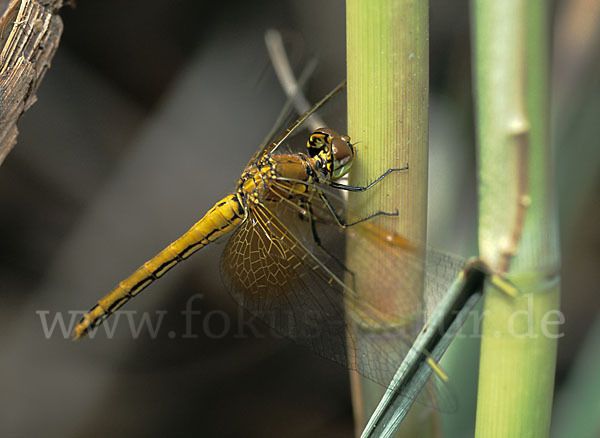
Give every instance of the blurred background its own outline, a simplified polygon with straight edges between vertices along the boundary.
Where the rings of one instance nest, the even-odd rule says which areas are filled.
[[[343,1],[177,1],[79,2],[75,8],[63,8],[64,31],[60,47],[38,92],[38,102],[20,119],[18,142],[0,169],[0,339],[0,433],[4,436],[104,436],[108,429],[113,436],[352,436],[353,424],[347,371],[277,337],[239,310],[221,283],[218,260],[224,244],[205,248],[127,306],[112,334],[100,329],[95,338],[74,344],[67,335],[79,315],[141,264],[189,228],[216,201],[232,190],[245,164],[270,129],[285,100],[268,58],[263,38],[267,28],[280,29],[297,73],[314,56],[320,63],[308,86],[308,98],[315,101],[345,77],[345,10]],[[561,223],[564,335],[559,344],[557,371],[555,433],[568,422],[573,393],[598,349],[600,206],[598,116],[600,109],[600,7],[592,0],[561,1],[553,11],[553,141],[555,146]],[[432,0],[430,12],[430,244],[468,257],[476,251],[476,190],[469,23],[469,3]],[[461,360],[454,380],[461,398],[461,412],[444,419],[453,436],[472,436],[477,365],[477,340],[463,340],[460,354],[450,352],[449,362]],[[134,336],[145,312],[158,331],[142,329]],[[186,318],[186,308],[197,312]]]

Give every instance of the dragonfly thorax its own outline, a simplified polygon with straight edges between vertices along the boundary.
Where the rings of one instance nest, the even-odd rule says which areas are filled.
[[[314,131],[309,138],[307,145],[308,154],[313,159],[316,166],[319,170],[332,180],[338,179],[345,175],[350,169],[354,160],[355,154],[355,150],[353,146],[350,142],[350,137],[346,135],[341,135],[329,128],[321,128]]]
[[[307,143],[308,155],[302,153],[290,154],[267,153],[263,155],[256,161],[251,161],[240,178],[237,191],[240,198],[246,204],[259,204],[264,201],[277,201],[283,199],[290,199],[310,191],[310,184],[335,180],[343,176],[349,171],[355,156],[355,150],[348,136],[339,134],[329,128],[321,128],[312,133]]]

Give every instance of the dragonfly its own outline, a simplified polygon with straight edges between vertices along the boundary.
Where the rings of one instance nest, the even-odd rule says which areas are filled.
[[[359,147],[346,135],[329,128],[318,128],[309,135],[304,152],[286,152],[286,142],[315,113],[344,90],[346,83],[342,82],[273,140],[264,143],[247,164],[233,193],[220,200],[188,231],[143,265],[100,300],[85,314],[74,329],[74,340],[81,339],[122,306],[176,265],[207,245],[231,233],[221,260],[222,277],[234,299],[245,309],[294,342],[309,347],[323,357],[336,361],[385,386],[390,381],[410,346],[410,339],[420,328],[415,303],[402,315],[390,316],[388,303],[374,303],[363,296],[360,289],[381,288],[383,284],[371,284],[359,275],[355,266],[346,266],[344,260],[344,241],[351,240],[353,247],[360,247],[366,262],[373,259],[375,252],[387,254],[382,261],[369,269],[378,270],[380,279],[391,278],[403,266],[402,281],[412,282],[414,276],[423,273],[423,256],[431,269],[425,268],[425,286],[438,291],[449,285],[463,266],[462,260],[429,250],[424,254],[422,247],[378,226],[376,222],[382,216],[395,217],[399,212],[377,212],[361,217],[350,210],[342,193],[365,193],[393,173],[409,172],[409,167],[391,168],[366,185],[354,186],[340,182],[359,155]],[[400,302],[394,305],[400,309],[409,307]],[[401,297],[417,303],[419,298]]]

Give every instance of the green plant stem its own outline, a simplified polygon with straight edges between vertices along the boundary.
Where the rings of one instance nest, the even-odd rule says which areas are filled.
[[[516,298],[512,298],[493,288],[488,288],[484,309],[476,429],[476,436],[547,436],[549,432],[556,353],[556,335],[561,317],[559,311],[557,216],[553,198],[552,167],[548,120],[548,4],[542,0],[504,0],[496,2],[473,2],[474,64],[475,93],[479,155],[479,246],[481,255],[496,271],[505,272],[522,293]]]
[[[428,3],[420,0],[347,0],[348,121],[349,136],[357,143],[357,159],[351,173],[351,184],[364,184],[375,179],[389,168],[400,168],[409,164],[409,171],[391,175],[366,194],[359,194],[350,197],[350,205],[359,205],[364,216],[376,211],[399,212],[399,217],[378,219],[377,224],[417,242],[424,242],[426,230],[428,111]],[[363,252],[348,245],[348,266],[357,269],[357,278],[361,279],[356,291],[372,300],[391,304],[385,308],[393,310],[393,301],[404,292],[400,288],[422,289],[418,276],[413,285],[393,278],[395,273],[389,273],[390,287],[377,291],[369,290],[369,284],[381,284],[381,278],[369,280],[370,269],[378,264],[378,260],[369,260],[367,265],[361,258]],[[353,398],[357,428],[361,430],[379,400],[382,391],[371,389],[366,382],[353,376]],[[419,303],[415,302],[415,313],[420,309]]]

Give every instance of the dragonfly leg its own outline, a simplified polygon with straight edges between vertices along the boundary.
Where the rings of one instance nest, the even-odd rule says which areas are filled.
[[[323,246],[317,232],[314,212],[313,211],[312,206],[309,201],[307,204],[308,217],[311,228],[313,239],[316,244],[327,252]]]
[[[309,221],[314,242],[328,255],[339,264],[340,267],[351,276],[352,280],[352,289],[356,291],[355,284],[355,273],[346,266],[343,261],[339,259],[336,255],[330,252],[322,243],[317,231],[315,217],[312,207],[311,203],[307,201],[303,202],[303,206],[306,207],[307,216]]]
[[[339,226],[344,229],[358,224],[362,222],[366,221],[378,216],[397,216],[400,214],[397,208],[395,212],[389,212],[379,211],[358,220],[353,222],[348,223],[341,217],[339,215],[327,197],[323,192],[319,190],[319,195],[322,200],[327,207]]]
[[[409,167],[407,162],[407,164],[404,168],[391,168],[386,171],[371,183],[365,186],[353,186],[342,184],[332,181],[328,182],[329,185],[334,188],[349,191],[356,192],[360,192],[368,190],[381,181],[387,176],[392,173],[402,171],[408,170]]]

